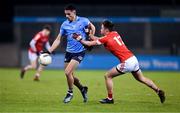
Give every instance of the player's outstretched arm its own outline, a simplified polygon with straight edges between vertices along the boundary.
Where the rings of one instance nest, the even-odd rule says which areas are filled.
[[[61,38],[61,35],[59,33],[57,37],[55,40],[49,50],[50,54],[51,53],[59,46]]]
[[[94,41],[99,40],[97,39],[101,37],[94,36],[94,34],[89,34],[89,37]]]
[[[98,45],[97,42],[98,41],[93,40],[95,41],[91,41],[81,40],[79,41],[84,45],[91,46]]]
[[[88,41],[84,40],[83,39],[81,35],[76,33],[73,33],[73,38],[80,42],[84,45],[89,46],[100,45],[102,45],[98,43],[97,39],[92,41]],[[95,35],[94,37],[96,37]],[[98,38],[98,37],[97,36],[97,38]]]

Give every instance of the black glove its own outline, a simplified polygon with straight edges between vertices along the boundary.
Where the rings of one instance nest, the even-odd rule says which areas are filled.
[[[46,53],[50,55],[51,54],[53,54],[47,50],[40,53],[42,54]]]
[[[39,56],[40,54],[40,52],[36,52],[36,55]]]

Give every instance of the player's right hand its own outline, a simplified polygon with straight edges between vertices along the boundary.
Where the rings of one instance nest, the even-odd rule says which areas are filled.
[[[81,41],[82,40],[82,36],[80,34],[74,33],[73,34],[73,38],[77,40],[77,41]]]

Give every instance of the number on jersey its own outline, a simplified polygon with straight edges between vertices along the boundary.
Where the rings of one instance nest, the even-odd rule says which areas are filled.
[[[120,46],[124,45],[124,42],[122,41],[120,36],[115,37],[113,38]]]

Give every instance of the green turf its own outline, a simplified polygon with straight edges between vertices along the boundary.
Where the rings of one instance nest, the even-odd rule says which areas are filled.
[[[176,72],[144,72],[145,76],[150,78],[159,86],[166,91],[167,101],[163,104],[161,104],[158,97],[152,90],[138,82],[129,74],[124,75],[120,77],[114,78],[114,94],[115,104],[107,105],[103,105],[98,102],[99,99],[106,97],[106,93],[103,74],[106,72],[104,71],[89,71],[85,70],[77,71],[76,75],[81,79],[82,83],[88,85],[89,89],[88,96],[89,94],[89,101],[83,104],[81,94],[77,88],[74,89],[74,97],[71,103],[65,105],[62,101],[66,93],[67,89],[66,79],[62,70],[47,70],[42,73],[41,80],[40,82],[35,82],[32,80],[33,78],[34,71],[27,72],[25,77],[22,81],[19,77],[19,69],[4,69],[0,68],[0,112],[44,112],[105,112],[180,112],[180,73]]]

